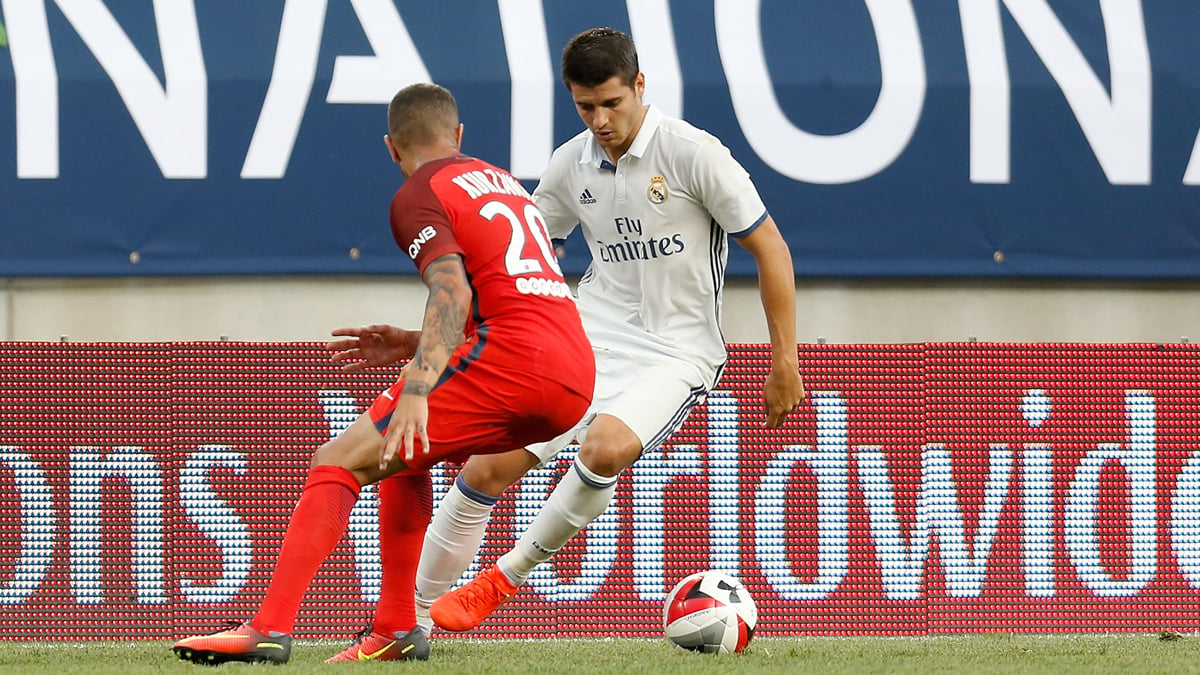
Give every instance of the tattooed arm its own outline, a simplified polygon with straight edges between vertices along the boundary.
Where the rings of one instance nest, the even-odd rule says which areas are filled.
[[[419,436],[422,452],[428,452],[429,444],[426,428],[428,417],[427,398],[454,352],[464,339],[464,329],[469,315],[473,294],[461,258],[456,254],[441,256],[425,267],[422,277],[429,291],[424,316],[420,340],[412,361],[405,369],[405,382],[400,399],[390,422],[380,458],[380,467],[385,468],[402,448],[404,460],[411,461],[415,454],[414,439]]]

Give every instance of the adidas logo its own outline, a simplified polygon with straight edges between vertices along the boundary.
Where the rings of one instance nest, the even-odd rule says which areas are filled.
[[[589,189],[585,188],[585,190],[580,194],[579,199],[580,204],[595,204],[597,200],[593,197]]]

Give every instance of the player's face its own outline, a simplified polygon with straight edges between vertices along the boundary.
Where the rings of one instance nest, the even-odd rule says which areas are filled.
[[[640,99],[644,90],[644,76],[640,72],[631,87],[616,76],[597,86],[591,87],[570,83],[569,87],[579,116],[614,163],[628,150],[640,128],[645,112]]]

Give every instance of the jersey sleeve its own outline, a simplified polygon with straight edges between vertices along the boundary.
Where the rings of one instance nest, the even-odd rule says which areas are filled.
[[[390,220],[393,237],[402,250],[413,260],[422,275],[427,265],[438,258],[448,254],[463,255],[463,251],[454,234],[453,226],[444,206],[436,196],[429,182],[425,181],[408,182],[397,191],[391,203]]]
[[[564,169],[563,161],[571,161],[560,149],[556,150],[533,193],[533,200],[546,222],[549,235],[553,239],[565,239],[579,223],[579,217],[570,209],[571,202],[569,198],[570,188],[566,179],[568,174]]]
[[[767,211],[748,173],[732,156],[729,150],[714,137],[710,135],[705,141],[699,144],[692,171],[693,189],[716,222],[731,235],[738,236],[748,234],[766,219]]]

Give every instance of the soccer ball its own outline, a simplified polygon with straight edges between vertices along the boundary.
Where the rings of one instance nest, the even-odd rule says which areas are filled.
[[[667,639],[679,649],[709,653],[741,652],[752,638],[757,619],[757,609],[753,599],[740,581],[725,573],[717,571],[704,571],[684,577],[668,594],[664,608],[664,629]]]

